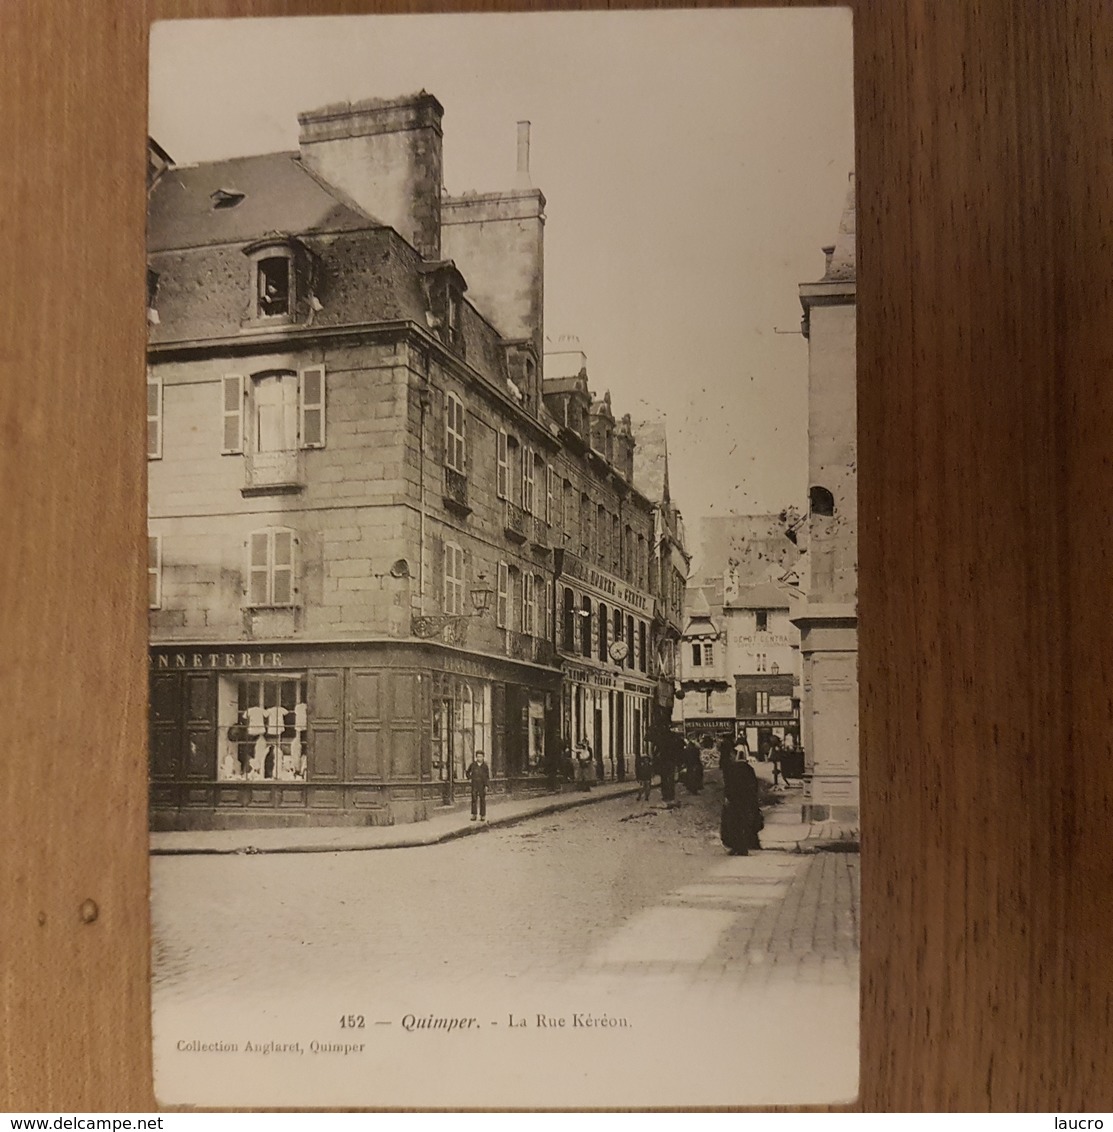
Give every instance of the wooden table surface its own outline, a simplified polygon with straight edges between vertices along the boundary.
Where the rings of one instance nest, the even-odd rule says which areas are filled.
[[[1102,0],[860,0],[856,8],[863,854],[862,1109],[1089,1110],[1113,1108],[1113,912],[1110,598],[1113,474],[1113,208],[1113,18]],[[369,5],[282,0],[167,0],[148,3],[6,0],[0,6],[2,153],[0,168],[0,662],[10,721],[0,768],[0,1110],[150,1109],[146,823],[143,401],[136,382],[144,367],[144,161],[147,27],[153,17],[369,12]]]

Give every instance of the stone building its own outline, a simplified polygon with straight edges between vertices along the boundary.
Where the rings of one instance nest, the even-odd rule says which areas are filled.
[[[579,595],[619,593],[607,603],[606,651],[599,643],[602,607],[584,618],[593,658],[610,649],[611,604],[622,607],[629,661],[611,690],[648,697],[654,679],[648,568],[653,506],[632,487],[633,439],[582,383],[571,398],[542,376],[544,196],[528,183],[528,127],[519,127],[519,183],[508,193],[446,197],[442,191],[442,107],[423,91],[414,97],[335,105],[301,115],[299,150],[180,167],[153,149],[148,246],[148,412],[151,677],[151,817],[154,828],[410,822],[453,800],[474,750],[487,752],[497,789],[533,788],[553,779],[562,748],[577,732],[553,639],[568,577]],[[626,700],[602,720],[617,767],[640,738]],[[598,730],[585,701],[580,726]]]
[[[561,733],[566,744],[573,747],[586,739],[595,755],[597,776],[623,779],[633,771],[633,754],[647,743],[658,668],[650,577],[654,530],[653,506],[634,484],[635,442],[628,415],[615,422],[609,394],[594,399],[588,385],[586,358],[577,350],[552,352],[545,357],[544,397],[546,410],[557,427],[562,448],[556,486],[562,542],[557,558],[558,607],[555,641],[562,663]]]
[[[809,343],[809,536],[807,601],[793,618],[800,631],[803,663],[803,739],[808,777],[804,817],[856,824],[858,813],[857,543],[855,330],[856,326],[855,192],[852,176],[836,241],[824,250],[826,262],[822,279],[799,286],[803,315],[802,330]]]
[[[634,483],[652,501],[654,510],[654,529],[649,576],[654,608],[653,635],[656,643],[658,676],[654,707],[654,724],[666,726],[672,721],[676,692],[679,688],[680,650],[684,627],[684,601],[691,559],[686,548],[684,523],[680,510],[671,497],[666,426],[662,419],[632,423],[636,444],[634,456]]]
[[[790,621],[790,609],[800,599],[807,536],[797,513],[789,507],[784,512],[701,517],[694,526],[693,581],[689,586],[680,674],[685,696],[677,716],[689,733],[745,734],[751,750],[762,758],[773,741],[798,743],[801,670],[798,629]],[[707,666],[707,644],[715,661],[714,672]]]

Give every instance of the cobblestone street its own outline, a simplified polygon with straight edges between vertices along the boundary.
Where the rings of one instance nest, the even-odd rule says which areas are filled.
[[[372,852],[153,858],[156,1028],[174,1018],[169,1037],[194,1033],[185,1019],[224,1018],[231,1002],[248,1016],[312,1018],[333,1027],[336,1016],[356,1011],[381,1035],[397,1036],[403,1016],[442,1012],[473,1015],[495,1044],[514,1015],[529,1025],[524,1041],[566,1042],[569,1035],[536,1035],[542,1017],[561,1017],[580,1007],[590,1016],[625,1019],[645,1036],[667,1026],[698,1026],[692,1050],[735,1031],[740,1046],[754,1039],[753,1020],[764,1017],[761,1045],[772,1058],[806,1020],[835,1012],[846,1042],[857,1036],[857,854],[764,852],[745,857],[727,857],[718,839],[719,785],[714,774],[699,797],[681,793],[678,809],[618,798],[441,845]],[[586,1096],[607,1104],[607,1093],[585,1077]],[[666,1090],[655,1103],[681,1102]],[[618,1040],[611,1032],[591,1038]]]

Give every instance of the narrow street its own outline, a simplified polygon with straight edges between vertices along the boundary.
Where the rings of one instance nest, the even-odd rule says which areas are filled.
[[[719,1058],[743,1071],[759,1099],[739,1100],[739,1084],[719,1074],[720,1103],[767,1103],[790,1085],[800,1096],[801,1035],[822,1034],[832,1010],[843,1033],[857,1014],[857,855],[839,853],[726,855],[718,839],[719,783],[712,772],[701,795],[680,794],[675,810],[622,797],[436,846],[367,852],[153,858],[156,1045],[203,1035],[231,1041],[232,1019],[266,1019],[265,1040],[350,1040],[336,1021],[349,1014],[361,1016],[383,1067],[420,1050],[438,1059],[447,1040],[462,1056],[442,1064],[433,1081],[384,1073],[368,1098],[366,1081],[352,1085],[352,1103],[419,1103],[444,1088],[447,1103],[465,1103],[476,1083],[465,1050],[475,1051],[484,1065],[502,1049],[521,1074],[515,1081],[481,1085],[472,1103],[511,1104],[505,1092],[528,1083],[533,1104],[621,1103],[622,1087],[646,1076],[634,1052],[660,1056],[659,1042],[674,1050],[675,1064],[710,1069]],[[547,1101],[528,1068],[557,1054],[563,1066],[575,1065],[585,1042],[602,1060],[570,1081],[553,1080]],[[475,1031],[470,1037],[405,1028],[404,1019],[466,1015]],[[690,1081],[669,1075],[648,1085],[656,1103],[683,1103]],[[261,1071],[271,1088],[281,1088],[283,1059],[271,1056]],[[195,1056],[173,1064],[194,1074],[209,1062]],[[856,1050],[841,1051],[843,1077],[856,1065]]]

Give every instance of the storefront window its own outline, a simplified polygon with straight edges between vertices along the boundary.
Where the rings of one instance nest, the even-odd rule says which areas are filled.
[[[491,743],[491,689],[489,683],[457,679],[446,683],[446,694],[434,700],[432,724],[432,761],[434,778],[439,781],[448,781],[450,766],[453,782],[466,782],[466,770],[476,751],[482,750],[490,766],[492,756]]]
[[[221,676],[219,683],[218,721],[221,735],[221,752],[218,764],[218,778],[222,781],[305,781],[307,774],[307,721],[306,681],[304,675],[240,675]]]
[[[543,699],[530,699],[528,709],[528,773],[542,773],[545,768],[545,711]]]

